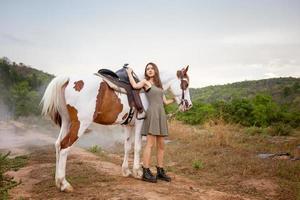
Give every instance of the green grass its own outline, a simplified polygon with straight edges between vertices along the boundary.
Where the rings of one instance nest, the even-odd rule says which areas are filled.
[[[97,145],[94,145],[87,150],[95,154],[101,154],[103,151],[101,147]]]
[[[195,169],[199,170],[204,168],[204,165],[202,161],[200,160],[194,160],[192,163],[192,167]]]

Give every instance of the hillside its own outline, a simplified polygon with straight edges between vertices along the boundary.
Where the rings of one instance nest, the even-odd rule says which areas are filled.
[[[240,119],[246,116],[247,118],[252,117],[250,122],[241,124],[256,124],[260,121],[262,117],[265,118],[263,124],[267,125],[276,122],[282,121],[286,123],[292,122],[293,126],[298,123],[300,108],[300,78],[295,78],[289,77],[287,78],[278,78],[250,81],[246,81],[223,85],[215,86],[210,86],[202,88],[190,88],[191,94],[194,105],[193,109],[189,112],[180,115],[176,118],[186,122],[189,115],[196,121],[192,124],[197,124],[210,117],[218,117],[226,111],[230,116]],[[33,115],[40,115],[40,110],[39,103],[46,87],[49,82],[54,76],[52,75],[27,66],[22,63],[17,64],[6,58],[1,58],[0,63],[0,119],[6,119],[14,117]],[[230,103],[230,105],[221,106],[215,103],[220,100]],[[167,108],[167,111],[174,110],[178,107],[174,104]],[[272,110],[273,115],[275,110],[279,110],[275,117],[268,114]],[[269,96],[256,96],[262,93]],[[242,98],[248,99],[246,103],[240,98]],[[200,103],[208,103],[213,105],[203,105]],[[232,120],[235,122],[242,123],[238,120]],[[238,102],[230,101],[238,99]],[[184,120],[180,117],[181,115],[186,119]],[[199,115],[203,117],[195,117]],[[230,117],[226,116],[227,120]]]
[[[229,101],[235,98],[251,98],[260,93],[271,95],[274,101],[280,104],[289,104],[299,108],[300,110],[300,78],[286,77],[288,78],[275,78],[259,80],[238,82],[230,84],[211,86],[200,88],[191,88],[190,92],[193,100],[196,101],[200,101],[210,103],[221,100]]]
[[[11,117],[26,116],[32,114],[39,114],[39,108],[38,106],[44,90],[48,83],[54,76],[43,72],[25,65],[21,63],[10,62],[7,58],[0,58],[0,91],[1,89],[0,98],[0,109],[2,118]]]

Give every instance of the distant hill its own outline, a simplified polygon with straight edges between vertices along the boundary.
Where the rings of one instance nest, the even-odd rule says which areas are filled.
[[[290,106],[294,106],[300,109],[300,78],[286,77],[288,78],[275,78],[259,80],[238,82],[230,84],[211,86],[200,88],[192,88],[190,89],[192,101],[200,101],[210,103],[221,100],[229,101],[235,98],[251,98],[260,93],[265,94],[272,96],[273,100],[280,104],[286,104]]]
[[[40,114],[39,102],[47,85],[54,76],[36,69],[32,68],[21,63],[18,64],[9,60],[10,59],[3,57],[5,58],[0,58],[0,115],[0,119],[6,117],[2,115],[14,116],[15,117],[33,114]]]
[[[39,102],[47,85],[54,76],[21,63],[12,62],[7,58],[4,57],[0,59],[0,117],[5,114],[13,116],[21,116],[33,114],[40,114]],[[280,104],[290,105],[288,106],[300,110],[300,78],[295,78],[289,77],[287,78],[276,78],[250,81],[246,81],[223,85],[210,86],[202,88],[192,88],[190,89],[192,100],[195,101],[208,103],[212,103],[220,100],[229,101],[235,98],[251,98],[260,93],[272,95],[273,100]]]

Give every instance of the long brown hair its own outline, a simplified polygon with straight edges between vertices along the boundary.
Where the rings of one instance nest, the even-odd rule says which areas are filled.
[[[153,68],[155,72],[155,76],[153,77],[155,86],[160,88],[163,89],[162,84],[160,78],[159,70],[158,69],[157,65],[151,62],[147,64],[145,68],[144,77],[145,75],[146,80],[148,80],[151,78],[147,75],[146,70],[147,72],[147,67],[148,65],[152,65]]]

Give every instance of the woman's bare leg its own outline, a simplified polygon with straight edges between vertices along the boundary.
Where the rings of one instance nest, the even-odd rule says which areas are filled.
[[[171,181],[171,179],[165,172],[163,167],[164,153],[164,137],[162,136],[156,138],[157,146],[157,175],[157,179],[160,179],[169,182]]]
[[[157,152],[157,166],[163,168],[164,152],[164,137],[160,136],[158,136],[157,138],[156,136]]]
[[[143,152],[143,167],[145,168],[149,168],[151,156],[151,151],[153,146],[154,146],[156,138],[156,136],[151,135],[147,135],[147,142],[145,148]]]

